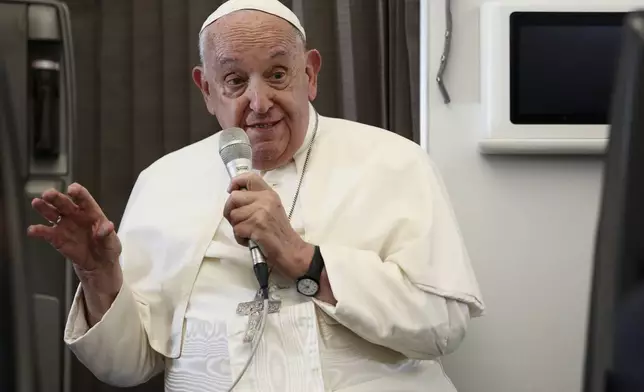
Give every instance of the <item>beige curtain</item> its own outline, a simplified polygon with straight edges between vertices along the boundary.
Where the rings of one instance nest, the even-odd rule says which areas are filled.
[[[220,128],[215,118],[208,115],[199,92],[191,82],[191,68],[198,63],[197,36],[202,22],[223,1],[219,0],[68,0],[72,18],[78,85],[78,133],[75,138],[75,178],[93,193],[109,217],[118,223],[138,173],[161,156],[217,132]],[[419,143],[419,0],[283,0],[299,16],[307,31],[309,45],[320,50],[323,60],[318,97],[314,103],[322,115],[346,118],[386,128]],[[74,364],[73,387],[74,392],[117,390],[99,383],[78,363]],[[162,391],[162,379],[158,377],[135,391]]]

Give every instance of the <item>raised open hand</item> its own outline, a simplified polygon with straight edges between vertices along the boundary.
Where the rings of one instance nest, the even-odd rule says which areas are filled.
[[[111,267],[116,263],[121,252],[121,244],[116,234],[114,224],[109,221],[95,200],[85,188],[78,184],[73,184],[68,187],[66,195],[52,188],[44,192],[41,198],[35,198],[32,202],[32,207],[42,215],[52,226],[33,225],[28,228],[28,236],[35,238],[41,238],[48,242],[64,256],[73,263],[77,273],[82,272],[92,273]]]

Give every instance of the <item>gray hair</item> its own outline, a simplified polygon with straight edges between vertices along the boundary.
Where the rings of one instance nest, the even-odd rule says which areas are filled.
[[[204,65],[205,61],[205,54],[206,40],[208,36],[206,29],[199,34],[198,46],[200,61],[201,65]],[[300,30],[293,26],[293,29],[296,34],[296,38],[302,43],[305,49],[307,48],[307,44],[303,34]]]
[[[208,35],[205,31],[199,34],[199,40],[198,48],[199,52],[200,60],[201,65],[204,65],[205,61],[204,62],[205,54],[205,50],[206,38]]]

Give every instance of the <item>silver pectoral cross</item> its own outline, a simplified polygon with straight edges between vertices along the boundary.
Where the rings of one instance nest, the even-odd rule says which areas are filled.
[[[258,292],[253,301],[239,303],[236,311],[237,315],[244,316],[249,316],[248,324],[244,335],[243,342],[248,343],[253,341],[257,332],[258,332],[264,307],[264,301],[261,295],[261,292]],[[269,300],[268,305],[268,314],[280,312],[281,301],[277,300]]]

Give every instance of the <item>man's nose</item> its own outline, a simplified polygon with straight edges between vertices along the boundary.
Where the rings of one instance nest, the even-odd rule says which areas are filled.
[[[257,81],[253,81],[249,86],[247,92],[250,104],[250,107],[254,112],[264,114],[268,112],[273,105],[273,92],[271,88],[264,83]]]

